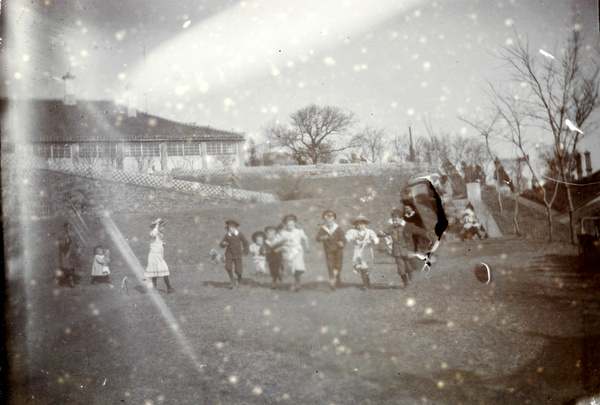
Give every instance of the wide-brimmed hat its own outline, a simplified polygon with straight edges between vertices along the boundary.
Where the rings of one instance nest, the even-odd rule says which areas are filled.
[[[326,216],[333,216],[334,219],[337,219],[337,216],[335,212],[331,210],[325,210],[322,215],[323,220],[325,217]]]
[[[150,228],[154,228],[156,225],[160,224],[164,224],[166,222],[165,220],[161,218],[157,218],[157,219],[151,222],[150,227]]]
[[[226,220],[225,225],[226,223],[226,227],[231,226],[239,227],[240,225],[238,221],[234,220]]]
[[[363,215],[359,215],[350,221],[352,225],[356,226],[357,224],[362,223],[366,224],[370,224],[371,221],[364,216]]]
[[[401,209],[397,208],[395,208],[391,211],[391,215],[389,215],[393,218],[394,217],[401,217],[405,214],[404,213]]]
[[[257,231],[252,234],[251,238],[254,243],[256,243],[256,239],[260,236],[263,238],[263,242],[266,238],[266,236],[264,232],[262,231]]]
[[[264,232],[266,233],[270,230],[272,229],[273,230],[277,232],[277,227],[269,225],[270,226],[268,226],[264,228]]]
[[[282,222],[283,224],[287,223],[288,220],[291,219],[295,222],[297,222],[297,217],[293,214],[289,214],[285,216],[284,215]]]

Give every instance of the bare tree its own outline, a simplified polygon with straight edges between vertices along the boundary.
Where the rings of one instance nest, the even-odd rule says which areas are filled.
[[[509,161],[507,167],[510,173],[511,181],[511,190],[513,194],[515,203],[513,214],[513,227],[515,235],[521,235],[518,218],[519,210],[519,198],[522,191],[525,187],[525,179],[523,175],[523,171],[525,164],[525,158],[517,158]]]
[[[360,133],[355,136],[355,140],[359,152],[362,157],[364,157],[367,162],[374,163],[382,162],[388,149],[388,141],[385,135],[385,130],[370,126],[366,126]]]
[[[289,125],[278,124],[274,123],[265,130],[267,138],[272,141],[274,145],[279,145],[289,149],[297,161],[308,161],[313,164],[330,161],[334,154],[356,146],[356,138],[349,132],[356,121],[355,115],[338,107],[330,106],[319,106],[311,104],[291,114]]]
[[[515,30],[516,42],[515,46],[505,46],[498,57],[508,65],[508,77],[510,81],[523,87],[523,96],[516,95],[514,88],[499,89],[491,85],[493,103],[509,129],[508,139],[517,146],[523,157],[528,156],[525,152],[525,138],[522,132],[524,117],[531,119],[531,123],[552,136],[551,141],[558,177],[557,181],[565,184],[570,222],[570,242],[575,243],[574,233],[573,214],[574,209],[570,186],[572,161],[576,153],[578,144],[584,134],[580,130],[568,128],[567,121],[581,128],[588,119],[593,110],[600,104],[600,64],[595,59],[584,65],[582,39],[578,24],[574,24],[569,38],[566,42],[562,55],[554,57],[532,51],[527,42],[523,42]],[[544,200],[548,211],[550,240],[552,236],[551,206],[556,196],[558,182],[554,181],[554,190],[551,198],[542,186]],[[528,159],[527,164],[538,183],[543,174],[536,176]]]
[[[392,152],[392,159],[400,163],[404,163],[406,161],[410,161],[410,147],[411,147],[409,138],[407,134],[401,135],[396,135],[393,139],[390,144],[390,148]]]

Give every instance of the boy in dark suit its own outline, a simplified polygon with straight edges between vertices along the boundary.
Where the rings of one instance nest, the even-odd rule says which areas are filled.
[[[337,287],[341,286],[341,271],[343,263],[343,251],[346,241],[345,234],[335,221],[336,217],[336,212],[327,209],[321,216],[325,221],[324,225],[320,227],[315,239],[323,244],[329,276],[330,284],[330,289],[333,291]]]
[[[220,244],[221,248],[226,248],[225,255],[225,268],[230,278],[231,282],[230,289],[232,289],[241,283],[243,270],[242,257],[249,253],[249,243],[242,233],[238,231],[239,223],[234,220],[227,220],[225,229],[227,230],[227,233]],[[237,276],[237,280],[234,278],[233,271]]]

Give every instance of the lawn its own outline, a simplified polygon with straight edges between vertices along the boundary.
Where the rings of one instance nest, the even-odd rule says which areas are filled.
[[[75,289],[56,285],[54,233],[61,221],[36,221],[23,224],[27,229],[26,263],[14,262],[23,272],[9,274],[8,349],[11,362],[10,386],[14,403],[246,404],[349,404],[562,403],[599,392],[598,314],[600,309],[597,276],[578,272],[575,248],[564,244],[549,244],[512,237],[481,242],[446,242],[428,280],[417,272],[409,289],[396,288],[397,278],[391,258],[376,251],[372,268],[373,291],[360,291],[360,277],[350,270],[351,251],[347,248],[343,276],[344,287],[331,293],[324,280],[326,273],[321,247],[314,243],[306,256],[308,271],[302,291],[274,290],[254,282],[246,260],[246,284],[240,289],[228,290],[225,270],[209,262],[208,253],[223,236],[224,219],[237,218],[246,236],[268,224],[276,224],[285,213],[297,213],[300,225],[312,239],[324,208],[336,209],[343,229],[347,229],[350,217],[362,212],[373,220],[373,228],[384,226],[394,196],[378,199],[361,198],[357,197],[287,201],[275,204],[241,204],[201,207],[191,212],[143,212],[111,215],[143,266],[148,248],[148,223],[159,215],[167,218],[166,255],[176,293],[167,295],[160,281],[158,295],[139,282],[96,217],[87,217],[95,241],[107,245],[114,253],[111,284],[89,285],[90,251]],[[471,271],[480,260],[492,264],[495,278],[488,286],[477,282]],[[162,315],[157,304],[164,303],[185,339],[184,346],[176,337],[173,327]],[[120,289],[125,275],[130,281],[129,295]]]

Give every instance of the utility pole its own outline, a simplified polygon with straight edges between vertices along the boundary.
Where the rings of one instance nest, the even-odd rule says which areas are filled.
[[[409,154],[408,161],[411,162],[415,162],[415,154],[412,137],[411,127],[409,122],[408,128],[409,132]]]

